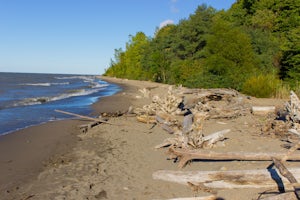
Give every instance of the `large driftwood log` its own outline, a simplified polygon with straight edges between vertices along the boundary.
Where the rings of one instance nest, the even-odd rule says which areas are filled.
[[[279,159],[285,156],[287,154],[279,153],[252,153],[230,152],[222,153],[209,151],[197,150],[189,150],[179,149],[169,148],[169,149],[168,153],[175,156],[177,158],[179,158],[179,167],[181,168],[185,166],[188,161],[195,160],[235,160],[256,161],[272,161],[272,157]],[[289,156],[288,160],[295,161],[300,161],[300,154],[295,154]]]
[[[260,170],[247,170],[225,171],[181,171],[161,170],[157,171],[152,174],[153,179],[174,182],[181,184],[188,185],[188,182],[195,183],[203,183],[206,187],[213,188],[277,188],[279,183],[283,186],[290,187],[288,182],[282,175],[277,173],[276,170],[268,169],[262,169]],[[298,180],[300,177],[300,168],[291,168],[290,171]]]

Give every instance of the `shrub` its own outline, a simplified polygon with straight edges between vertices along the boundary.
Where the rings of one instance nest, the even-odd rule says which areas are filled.
[[[272,97],[279,99],[289,99],[290,95],[291,88],[290,87],[287,83],[282,83],[277,87],[275,95]],[[296,93],[298,93],[297,90]]]
[[[276,93],[282,84],[280,80],[275,76],[273,74],[265,75],[259,74],[261,75],[249,77],[248,81],[247,79],[243,85],[243,87],[242,92],[249,95],[262,98],[273,97],[277,94]]]

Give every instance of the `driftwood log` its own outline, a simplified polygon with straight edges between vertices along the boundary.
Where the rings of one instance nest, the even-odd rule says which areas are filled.
[[[275,115],[275,106],[253,106],[251,109],[252,114],[255,115],[266,115],[270,113],[274,113]]]
[[[228,152],[222,153],[209,151],[197,150],[187,150],[181,149],[169,148],[168,154],[169,153],[174,159],[174,157],[179,159],[179,168],[181,168],[185,166],[188,161],[195,160],[224,160],[222,161],[229,160],[235,160],[254,161],[272,161],[272,158],[276,158],[279,159],[285,156],[287,154],[279,153],[254,153]],[[294,154],[289,156],[288,160],[293,161],[300,161],[300,154]]]
[[[82,119],[86,119],[87,120],[92,121],[92,123],[81,125],[79,126],[80,130],[84,133],[88,132],[90,129],[102,123],[108,124],[111,125],[115,125],[119,126],[121,125],[113,124],[104,120],[98,118],[94,118],[90,117],[77,114],[73,113],[60,110],[55,110],[55,112],[58,112],[64,114],[73,116],[78,117]]]
[[[273,162],[276,167],[279,171],[281,175],[285,177],[290,183],[297,183],[297,179],[294,176],[284,165],[281,161],[275,158],[273,158]],[[299,200],[300,198],[300,188],[295,186],[294,185],[295,195],[296,195]]]
[[[55,110],[55,112],[59,112],[60,113],[69,115],[77,117],[88,120],[98,122],[104,123],[108,124],[113,125],[113,124],[106,121],[98,118],[94,118],[90,117],[77,114],[73,113],[60,110]]]
[[[143,123],[150,124],[156,124],[157,122],[155,116],[141,115],[136,117],[138,121]]]
[[[275,169],[263,169],[259,170],[247,170],[225,171],[181,171],[161,170],[157,171],[152,174],[153,179],[157,180],[161,180],[173,182],[186,185],[190,182],[195,184],[202,183],[207,187],[212,188],[225,188],[229,189],[234,188],[277,188],[278,186],[285,187],[292,187],[289,183],[282,175],[277,173]],[[290,171],[298,180],[300,177],[300,168],[291,168]]]
[[[177,198],[167,199],[170,200],[217,200],[218,198],[216,196],[212,195],[208,196],[200,197],[191,197],[181,198]]]
[[[281,193],[283,194],[279,194],[277,195],[264,198],[260,198],[260,200],[298,200],[294,193]]]

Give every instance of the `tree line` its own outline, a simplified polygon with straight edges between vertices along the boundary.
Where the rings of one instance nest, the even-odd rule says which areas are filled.
[[[232,88],[247,94],[259,97],[271,97],[283,95],[291,89],[298,90],[300,77],[300,0],[237,0],[228,11],[220,11],[205,5],[201,5],[186,19],[181,20],[177,25],[168,25],[159,29],[157,28],[153,37],[146,36],[143,32],[138,32],[134,35],[129,36],[129,40],[126,44],[126,50],[116,49],[115,55],[104,75],[130,79],[147,80],[170,84],[180,84],[187,87],[198,88],[215,88],[220,87]]]

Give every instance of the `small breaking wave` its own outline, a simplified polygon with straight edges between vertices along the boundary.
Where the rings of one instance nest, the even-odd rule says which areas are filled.
[[[101,88],[106,87],[110,84],[105,84],[96,82],[92,82],[94,83],[91,83],[90,87],[93,88]]]
[[[63,82],[61,83],[28,83],[20,84],[18,85],[33,86],[39,86],[48,87],[54,85],[67,85],[71,83],[67,82]]]
[[[60,77],[54,77],[55,79],[64,80],[79,79],[83,81],[84,83],[88,83],[91,84],[87,87],[92,88],[100,88],[107,87],[109,84],[108,83],[104,81],[100,81],[96,76],[64,76]]]
[[[27,98],[17,102],[13,104],[13,107],[26,106],[41,104],[43,104],[49,102],[61,100],[73,97],[89,95],[97,92],[101,90],[99,89],[92,89],[90,90],[80,89],[78,90],[72,90],[66,93],[51,97],[43,97]]]
[[[84,82],[93,82],[95,79],[95,77],[91,76],[68,76],[64,77],[53,77],[56,79],[60,80],[64,80],[79,79],[84,80]]]

